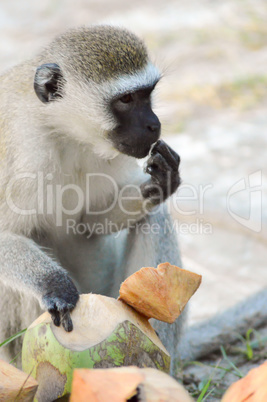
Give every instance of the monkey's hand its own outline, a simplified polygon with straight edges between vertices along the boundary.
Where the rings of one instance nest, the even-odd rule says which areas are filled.
[[[158,204],[166,199],[176,191],[180,183],[179,169],[180,159],[179,155],[173,150],[162,140],[158,140],[151,148],[150,155],[145,168],[145,172],[151,175],[150,179],[141,185],[141,192],[144,198],[149,199],[154,205]]]
[[[58,326],[62,325],[65,331],[69,332],[73,330],[73,324],[69,313],[73,310],[77,303],[79,298],[79,294],[75,286],[70,278],[66,274],[62,277],[62,273],[54,272],[49,274],[49,276],[45,278],[45,286],[44,286],[46,290],[43,295],[42,300],[44,306],[48,311],[51,315],[54,325]]]

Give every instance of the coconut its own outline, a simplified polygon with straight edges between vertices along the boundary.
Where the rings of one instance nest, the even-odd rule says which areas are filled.
[[[51,401],[70,393],[73,373],[74,368],[102,368],[134,365],[140,367],[150,367],[169,372],[170,362],[170,356],[146,318],[125,303],[108,297],[93,294],[81,295],[76,307],[71,314],[74,328],[72,332],[67,332],[61,327],[56,327],[53,323],[49,314],[45,313],[32,323],[26,332],[23,344],[22,355],[22,363],[23,371],[30,373],[37,381],[39,385],[36,396],[36,401]]]
[[[74,330],[68,333],[61,327],[56,327],[53,323],[49,314],[45,313],[36,320],[28,329],[25,335],[22,352],[22,365],[25,372],[29,373],[38,381],[39,385],[36,397],[37,401],[48,402],[70,393],[73,373],[74,368],[110,368],[133,365],[140,368],[149,367],[168,373],[170,366],[170,356],[148,321],[149,318],[155,318],[159,320],[171,323],[180,315],[189,299],[197,289],[201,282],[201,276],[167,263],[163,263],[156,268],[143,268],[126,279],[120,287],[120,300],[94,294],[82,295],[71,315]]]

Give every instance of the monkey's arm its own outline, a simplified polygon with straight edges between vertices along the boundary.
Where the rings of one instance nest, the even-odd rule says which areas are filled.
[[[39,248],[34,242],[26,237],[7,232],[0,233],[0,279],[4,284],[20,291],[23,289],[33,295],[39,300],[41,307],[47,309],[51,315],[55,325],[59,326],[61,322],[64,328],[68,332],[72,330],[72,322],[70,316],[70,312],[75,306],[79,297],[77,289],[63,268],[62,268]]]
[[[178,345],[178,358],[185,360],[195,360],[203,357],[216,350],[218,350],[221,345],[228,344],[238,340],[237,335],[238,333],[244,335],[249,328],[256,328],[267,323],[267,288],[266,288],[247,299],[205,321],[190,327],[186,330]]]
[[[132,226],[146,215],[156,206],[163,202],[176,191],[180,183],[179,169],[180,159],[178,155],[162,140],[158,140],[151,148],[150,155],[145,170],[145,174],[139,171],[133,172],[133,180],[135,184],[128,184],[119,192],[117,197],[106,210],[96,211],[92,214],[84,215],[81,222],[88,224],[92,232],[102,224],[108,233],[116,232],[124,228]]]

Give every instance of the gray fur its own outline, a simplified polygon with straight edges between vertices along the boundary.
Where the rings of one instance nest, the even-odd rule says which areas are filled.
[[[110,26],[103,26],[94,26],[82,29],[73,29],[56,38],[49,47],[49,54],[54,56],[54,59],[59,59],[64,60],[64,64],[70,65],[74,73],[87,81],[90,80],[99,83],[103,81],[110,81],[111,78],[118,78],[125,74],[133,74],[138,70],[142,69],[148,63],[148,54],[143,42],[133,34],[125,29],[121,29]]]

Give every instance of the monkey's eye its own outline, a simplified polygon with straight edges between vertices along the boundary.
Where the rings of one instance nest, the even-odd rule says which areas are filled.
[[[132,94],[127,94],[123,96],[119,99],[122,103],[129,103],[133,101],[133,97]]]

